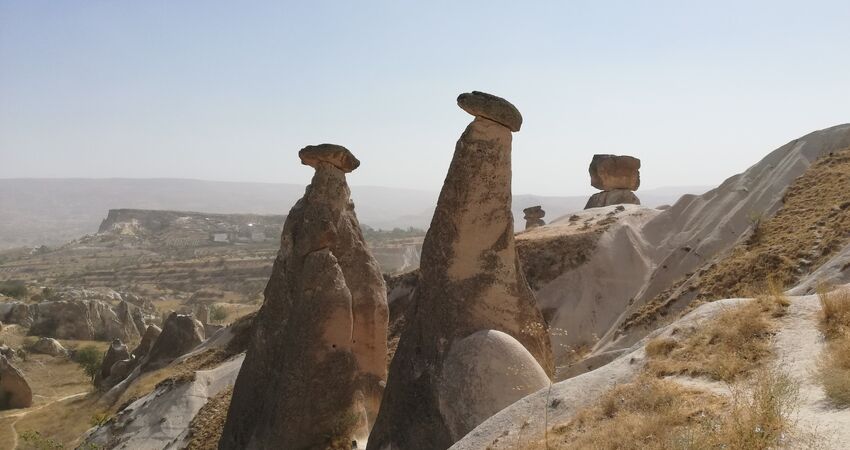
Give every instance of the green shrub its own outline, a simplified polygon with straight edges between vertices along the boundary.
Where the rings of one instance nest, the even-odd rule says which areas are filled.
[[[62,444],[55,440],[41,435],[38,431],[27,430],[20,434],[21,439],[24,443],[23,448],[37,450],[56,450],[65,448]]]
[[[101,368],[103,358],[103,354],[95,347],[90,345],[89,346],[85,346],[75,352],[73,356],[73,360],[82,367],[85,372],[90,378],[92,380],[94,380],[95,376]]]
[[[228,311],[222,306],[216,305],[211,305],[210,310],[209,317],[211,321],[216,322],[220,322],[226,319],[228,315]]]

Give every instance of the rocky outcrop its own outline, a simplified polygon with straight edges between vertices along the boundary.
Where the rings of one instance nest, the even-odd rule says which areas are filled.
[[[58,341],[52,338],[42,337],[31,346],[29,350],[33,353],[46,354],[52,356],[66,356],[68,352]]]
[[[29,335],[44,336],[60,339],[91,340],[109,340],[113,339],[132,340],[139,338],[138,326],[144,326],[144,320],[138,308],[123,301],[115,310],[105,302],[98,300],[90,300],[68,301],[63,300],[44,302],[30,305],[22,304],[9,304],[0,310],[0,315],[5,312],[6,322],[30,327]]]
[[[32,391],[27,381],[22,372],[12,365],[5,356],[0,355],[0,410],[22,408],[26,408],[32,406]]]
[[[143,336],[139,344],[132,352],[133,357],[140,360],[148,354],[162,331],[160,327],[152,324],[147,327]]]
[[[180,356],[184,355],[203,342],[204,338],[204,326],[192,316],[172,312],[165,321],[162,329],[141,365],[141,371],[144,372],[158,369],[165,366]]]
[[[500,332],[512,338],[532,355],[530,372],[540,371],[549,377],[553,370],[548,330],[520,267],[514,240],[513,217],[511,211],[511,129],[519,129],[520,117],[506,127],[505,120],[493,121],[494,111],[516,111],[506,100],[486,94],[487,114],[469,107],[469,99],[479,96],[475,93],[459,96],[458,103],[463,109],[476,115],[459,140],[422,251],[420,283],[414,294],[414,304],[391,366],[386,392],[377,421],[368,442],[368,449],[445,449],[462,436],[463,430],[470,427],[497,404],[518,400],[522,394],[511,395],[513,386],[503,384],[504,379],[478,379],[473,371],[464,372],[450,355],[467,353],[467,338],[479,332]],[[456,386],[476,386],[476,394],[452,398]],[[475,411],[475,416],[464,417],[464,411]]]
[[[622,156],[602,154],[593,155],[589,170],[592,186],[603,191],[593,195],[586,204],[585,209],[621,204],[640,204],[640,199],[633,193],[640,187],[640,178],[639,171],[641,164],[639,159],[629,156]]]
[[[219,449],[263,448],[321,449],[365,439],[378,408],[386,375],[388,311],[386,301],[386,289],[377,263],[369,252],[361,232],[344,174],[357,167],[356,158],[342,147],[325,145],[303,148],[299,153],[302,162],[315,168],[316,172],[304,195],[291,210],[284,227],[280,249],[265,294],[265,301],[255,320],[255,330],[236,384]]]
[[[541,220],[545,216],[545,212],[540,205],[527,208],[523,209],[524,217],[526,221],[526,230],[535,228],[541,226],[545,225],[545,221]]]

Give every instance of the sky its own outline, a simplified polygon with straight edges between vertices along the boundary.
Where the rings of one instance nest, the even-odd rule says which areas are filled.
[[[313,169],[300,165],[296,152],[306,145],[328,142],[345,145],[363,162],[349,177],[350,184],[439,190],[459,136],[472,117],[455,106],[458,93],[480,90],[504,97],[519,108],[525,121],[513,141],[513,192],[519,194],[578,195],[592,192],[587,167],[595,153],[629,154],[642,159],[642,188],[717,184],[752,165],[774,148],[809,132],[850,121],[850,1],[838,1],[528,1],[166,1],[120,2],[116,1],[0,0],[0,178],[49,177],[169,177],[232,181],[308,183]]]

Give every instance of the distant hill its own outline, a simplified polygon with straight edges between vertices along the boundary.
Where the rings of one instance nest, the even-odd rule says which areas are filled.
[[[0,179],[0,249],[26,246],[57,245],[90,233],[95,233],[109,210],[122,208],[189,211],[229,214],[285,214],[304,193],[304,186],[295,184],[223,182],[181,179]],[[439,192],[371,186],[352,186],[358,216],[361,222],[377,229],[416,227],[427,229]],[[557,196],[515,195],[513,208],[518,228],[523,226],[522,208],[539,204],[547,211],[547,221],[581,209],[588,198],[584,196]],[[637,191],[645,205],[673,204],[684,193],[701,194],[708,187],[676,187]]]

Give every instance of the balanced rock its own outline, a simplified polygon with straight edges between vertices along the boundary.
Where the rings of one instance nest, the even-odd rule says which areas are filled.
[[[205,334],[203,325],[191,316],[173,312],[166,319],[162,329],[151,348],[141,366],[142,372],[158,369],[167,365],[177,358],[187,353],[203,342]]]
[[[235,385],[219,449],[264,448],[307,449],[350,448],[352,441],[365,441],[379,406],[386,378],[388,314],[385,285],[378,264],[369,251],[355,214],[345,173],[357,167],[357,160],[343,147],[326,145],[306,148],[299,152],[302,161],[317,169],[304,195],[291,210],[284,225],[280,247],[265,294],[265,302],[255,318],[254,333]]]
[[[30,351],[33,353],[45,354],[56,357],[61,356],[67,356],[67,350],[55,339],[46,337],[42,337],[30,347]]]
[[[586,205],[585,209],[621,204],[633,204],[640,205],[640,201],[636,195],[632,191],[624,189],[617,189],[615,190],[599,192],[591,196]]]
[[[532,229],[546,224],[541,218],[545,217],[545,212],[540,205],[523,209],[524,217],[526,221],[526,229]]]
[[[22,408],[26,408],[32,406],[32,391],[23,373],[11,364],[5,356],[0,355],[0,410]]]
[[[320,162],[328,163],[340,170],[346,173],[350,173],[360,165],[360,161],[346,148],[338,145],[326,143],[312,146],[308,146],[299,151],[299,157],[303,164],[315,168],[319,167]]]
[[[640,183],[640,179],[639,170],[641,166],[640,160],[631,156],[623,156],[603,154],[594,155],[589,168],[591,180],[591,185],[596,188],[605,191],[624,189],[634,191],[638,190]]]
[[[478,378],[480,373],[448,367],[451,353],[466,354],[464,340],[477,332],[492,330],[508,335],[528,351],[544,374],[551,377],[553,365],[547,327],[521,269],[515,246],[513,219],[511,211],[511,129],[519,129],[518,120],[512,128],[476,112],[477,116],[468,126],[458,141],[430,227],[423,243],[419,283],[407,321],[390,368],[386,393],[376,422],[368,441],[368,449],[442,450],[449,447],[463,430],[472,427],[497,404],[518,400],[521,394],[500,377],[495,379]],[[452,397],[456,386],[474,386],[477,393],[468,396]],[[478,94],[459,96],[459,103],[468,105]],[[463,411],[476,411],[476,416],[461,417]],[[448,409],[444,405],[452,402],[457,403]]]
[[[469,93],[464,93],[458,96],[457,101],[458,106],[465,111],[474,116],[481,117],[494,121],[506,127],[513,132],[519,132],[522,122],[522,116],[515,106],[503,98],[482,92],[476,91]]]

